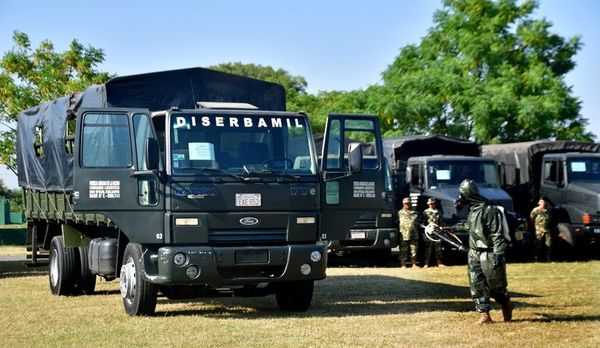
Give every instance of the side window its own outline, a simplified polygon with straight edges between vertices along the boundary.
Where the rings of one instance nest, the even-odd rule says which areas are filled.
[[[380,160],[376,145],[376,139],[375,126],[373,120],[360,120],[346,119],[344,122],[344,142],[353,143],[360,142],[361,144],[363,155],[363,169],[378,169]],[[344,153],[346,159],[347,157],[348,147],[344,147]],[[347,170],[348,164],[345,160],[345,166]]]
[[[131,167],[132,163],[131,152],[131,143],[128,125],[128,116],[125,114],[99,114],[89,113],[84,115],[82,147],[82,163],[84,167],[109,168],[124,168]]]
[[[326,165],[322,167],[326,169],[340,169],[341,153],[341,149],[343,141],[341,134],[341,129],[340,120],[335,119],[330,122],[330,127],[327,148],[326,157]]]
[[[148,168],[145,158],[146,148],[146,139],[155,137],[152,132],[151,122],[148,116],[144,114],[137,114],[133,116],[133,124],[136,149],[136,166],[137,170],[147,170]],[[158,204],[158,196],[157,191],[158,183],[156,178],[150,179],[138,179],[138,203],[141,205],[154,205]]]
[[[557,162],[555,161],[548,161],[544,162],[544,181],[552,183],[556,183],[557,181]]]
[[[420,180],[420,167],[418,164],[415,164],[411,165],[411,185],[415,186],[419,186]]]

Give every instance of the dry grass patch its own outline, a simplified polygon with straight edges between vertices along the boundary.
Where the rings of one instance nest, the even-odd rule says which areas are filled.
[[[100,282],[95,296],[59,297],[50,295],[46,276],[22,276],[6,278],[0,262],[0,346],[30,345],[35,346],[221,346],[430,346],[489,346],[496,347],[535,346],[568,346],[589,347],[600,346],[600,307],[599,303],[600,261],[584,263],[511,264],[508,269],[510,286],[516,306],[513,323],[497,323],[484,327],[472,325],[478,317],[469,298],[465,266],[429,269],[369,268],[329,268],[327,279],[316,283],[313,305],[307,313],[288,313],[279,311],[272,296],[264,298],[215,298],[187,301],[169,301],[160,297],[155,318],[129,318],[124,314],[116,282]],[[500,320],[500,311],[496,306],[491,316]]]
[[[0,245],[0,256],[11,255],[26,255],[26,248],[25,246],[11,245]]]

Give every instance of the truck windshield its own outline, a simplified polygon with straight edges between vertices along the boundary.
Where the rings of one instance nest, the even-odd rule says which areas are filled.
[[[429,188],[432,189],[447,187],[457,187],[465,179],[470,179],[476,182],[479,187],[497,187],[498,183],[495,162],[487,161],[462,161],[458,160],[454,161],[439,161],[429,162],[427,175]]]
[[[173,173],[187,173],[201,171],[209,171],[214,175],[218,172],[243,175],[252,173],[294,175],[317,174],[309,142],[306,121],[304,117],[256,115],[247,116],[192,114],[176,114],[171,117],[171,158]]]
[[[568,178],[569,182],[574,182],[578,181],[583,182],[600,182],[600,157],[583,157],[581,158],[572,158],[567,160],[567,164]]]

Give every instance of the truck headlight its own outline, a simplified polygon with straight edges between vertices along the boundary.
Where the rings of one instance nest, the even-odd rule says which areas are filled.
[[[318,251],[313,251],[310,256],[311,261],[315,262],[315,263],[320,261],[322,257],[321,253]]]
[[[312,269],[310,265],[308,264],[302,264],[300,268],[300,271],[302,275],[309,275]]]
[[[192,265],[186,269],[186,276],[191,279],[195,279],[200,273],[199,267]]]
[[[184,265],[186,261],[186,255],[182,253],[176,253],[173,258],[173,261],[175,265],[180,266]]]

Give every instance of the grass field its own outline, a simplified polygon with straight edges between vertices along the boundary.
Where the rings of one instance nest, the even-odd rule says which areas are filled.
[[[130,318],[124,315],[117,282],[99,282],[95,296],[57,297],[50,294],[44,269],[27,269],[17,262],[0,262],[0,346],[240,346],[261,347],[280,346],[399,346],[572,347],[600,347],[600,261],[582,263],[510,264],[508,269],[510,289],[516,306],[513,323],[497,323],[483,327],[473,325],[477,318],[467,290],[466,266],[426,269],[370,268],[329,268],[327,279],[316,283],[313,305],[307,313],[287,313],[278,311],[273,297],[259,298],[212,298],[177,302],[159,298],[156,317]],[[494,319],[501,319],[500,309],[496,306],[492,313]]]
[[[26,246],[10,245],[0,245],[0,256],[7,255],[26,255]]]

